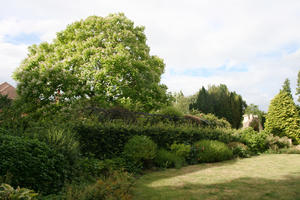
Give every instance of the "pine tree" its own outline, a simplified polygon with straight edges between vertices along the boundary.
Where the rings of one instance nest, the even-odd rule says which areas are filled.
[[[268,112],[266,117],[265,130],[275,135],[282,136],[286,136],[292,139],[296,143],[300,143],[300,117],[296,106],[293,100],[291,95],[287,92],[283,90],[281,90],[279,94],[275,96],[273,100],[271,101]]]

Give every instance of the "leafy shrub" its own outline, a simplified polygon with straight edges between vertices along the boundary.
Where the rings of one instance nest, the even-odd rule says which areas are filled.
[[[74,164],[79,158],[80,151],[78,139],[74,136],[76,135],[68,129],[60,128],[61,127],[51,126],[53,127],[45,128],[41,128],[41,130],[37,130],[33,129],[31,133],[27,133],[28,136],[32,138],[36,138],[45,143],[64,155],[69,160],[70,164]]]
[[[125,172],[119,171],[112,171],[108,176],[103,178],[99,178],[95,183],[82,185],[74,184],[67,187],[66,191],[66,195],[65,200],[72,200],[77,199],[84,200],[107,199],[118,199],[127,200],[131,199],[131,194],[130,196],[129,191],[133,183],[133,177],[129,174]]]
[[[250,153],[251,154],[249,150],[248,151],[248,147],[244,144],[239,142],[232,142],[228,144],[229,147],[232,151],[234,156],[241,157],[241,158],[245,158],[250,157]]]
[[[183,166],[184,162],[183,158],[177,155],[173,152],[168,151],[164,149],[159,149],[156,156],[154,161],[156,166],[157,166],[161,168],[172,168],[170,167],[180,168]]]
[[[29,188],[44,193],[54,193],[60,190],[67,178],[69,171],[68,172],[69,167],[68,162],[64,156],[48,146],[44,143],[37,140],[5,135],[0,135],[0,177],[10,173],[12,177],[11,185],[15,187],[17,186]]]
[[[126,144],[124,148],[124,153],[125,157],[132,161],[136,164],[142,164],[149,161],[154,159],[157,151],[157,146],[149,137],[145,136],[141,136],[135,135],[137,136],[132,137]]]
[[[195,154],[196,157],[194,158],[199,162],[197,163],[210,162],[216,162],[230,159],[233,157],[233,153],[232,152],[228,147],[227,145],[219,141],[209,140],[203,140],[196,142],[194,145],[196,153]]]
[[[184,119],[190,124],[201,126],[200,125],[204,126],[202,125],[205,125],[206,127],[207,123],[205,122],[199,117],[192,115],[184,115]]]
[[[17,189],[15,189],[9,185],[7,184],[1,184],[0,189],[0,199],[3,200],[32,200],[36,199],[35,197],[39,194],[35,193],[33,192],[35,191],[24,188],[17,187]]]
[[[274,149],[272,150],[276,150],[280,148],[289,148],[291,145],[290,139],[288,137],[284,137],[286,136],[280,138],[279,136],[275,136],[272,134],[271,134],[266,137],[266,142],[269,148]]]
[[[186,158],[189,156],[191,149],[191,145],[185,144],[181,144],[173,143],[170,148],[172,152],[176,154],[176,155],[181,157],[185,159]]]
[[[159,112],[159,114],[166,115],[172,117],[178,118],[183,116],[183,113],[179,111],[179,110],[172,106],[170,106],[162,108]]]
[[[233,135],[234,131],[231,129],[220,129],[202,128],[186,125],[176,125],[163,123],[159,124],[149,125],[129,124],[118,122],[112,123],[81,123],[76,125],[74,129],[78,135],[80,144],[81,152],[88,154],[94,154],[95,157],[101,160],[122,156],[122,151],[127,141],[135,135],[144,135],[150,137],[158,146],[158,147],[167,149],[174,143],[184,143],[191,144],[195,141],[198,141],[203,139],[218,140],[227,143],[235,141],[241,141],[240,134]]]
[[[263,152],[266,150],[267,150],[268,146],[266,140],[266,139],[268,135],[265,131],[257,132],[251,127],[248,127],[248,128],[241,130],[239,133],[243,142],[249,147],[250,151],[254,153],[255,154]]]

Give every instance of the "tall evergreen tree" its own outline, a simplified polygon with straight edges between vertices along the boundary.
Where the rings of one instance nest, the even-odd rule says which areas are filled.
[[[238,129],[242,121],[242,117],[246,107],[245,101],[243,101],[242,97],[234,92],[229,91],[226,85],[222,84],[218,86],[212,85],[206,90],[203,86],[200,90],[194,103],[190,104],[190,109],[198,110],[206,114],[211,113],[215,115],[220,118],[225,118],[229,123],[230,121],[231,126]]]
[[[291,95],[287,92],[283,90],[281,90],[279,94],[275,96],[273,100],[271,101],[268,112],[266,117],[265,130],[275,135],[282,136],[288,136],[288,137],[293,139],[294,142],[299,143],[300,143],[300,117],[296,106],[293,100]]]

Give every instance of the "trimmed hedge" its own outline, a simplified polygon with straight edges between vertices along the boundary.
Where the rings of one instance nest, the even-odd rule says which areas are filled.
[[[205,139],[214,140],[218,140],[227,143],[235,141],[239,141],[239,137],[234,135],[232,129],[216,129],[202,128],[190,126],[177,126],[173,124],[167,124],[145,125],[118,123],[99,123],[98,124],[84,123],[78,124],[74,129],[78,134],[81,150],[83,152],[88,154],[92,153],[96,157],[100,159],[106,159],[120,156],[125,145],[128,140],[135,135],[144,135],[149,137],[157,144],[159,148],[163,148],[167,149],[174,143],[182,143],[191,144],[197,141]]]
[[[11,183],[12,187],[17,187],[17,186],[29,188],[41,193],[46,194],[58,192],[63,185],[67,177],[67,171],[68,164],[65,159],[64,155],[58,153],[44,143],[37,140],[0,134],[0,176],[5,176],[8,174],[12,176]]]

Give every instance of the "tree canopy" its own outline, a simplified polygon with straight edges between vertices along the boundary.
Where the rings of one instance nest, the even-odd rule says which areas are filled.
[[[234,92],[229,91],[226,85],[221,84],[218,86],[214,86],[216,85],[210,86],[207,91],[203,86],[199,91],[197,96],[195,102],[190,104],[190,109],[198,110],[206,114],[211,113],[215,115],[220,118],[224,118],[231,124],[233,128],[239,128],[241,124],[242,119],[246,106],[246,102],[242,98],[242,97]]]
[[[300,116],[291,95],[288,92],[281,90],[280,93],[273,98],[270,104],[268,112],[266,117],[265,130],[275,135],[282,136],[286,136],[291,138],[296,142],[300,143]]]
[[[99,102],[104,102],[112,104],[124,104],[138,107],[147,111],[160,106],[168,102],[167,87],[160,83],[160,78],[164,70],[165,64],[159,57],[150,55],[150,49],[146,43],[146,37],[144,33],[144,27],[140,26],[134,26],[134,23],[122,14],[112,14],[106,17],[91,16],[84,20],[78,21],[68,25],[66,29],[58,33],[52,44],[45,42],[29,47],[29,53],[27,57],[15,72],[14,77],[18,84],[17,90],[20,97],[35,108],[39,108],[57,102],[62,103],[84,98],[93,99]]]

